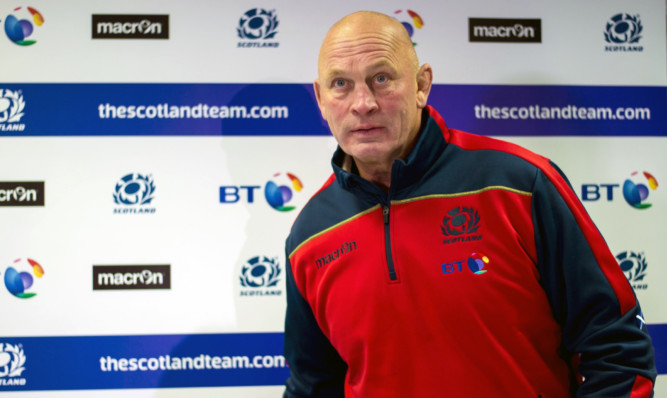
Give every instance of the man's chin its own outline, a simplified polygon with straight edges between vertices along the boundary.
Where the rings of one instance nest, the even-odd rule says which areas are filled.
[[[387,149],[376,143],[371,144],[359,144],[350,149],[350,152],[345,151],[356,160],[355,161],[368,164],[382,163],[388,158],[389,158]]]

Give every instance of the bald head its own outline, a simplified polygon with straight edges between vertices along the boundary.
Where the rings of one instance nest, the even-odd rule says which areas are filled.
[[[405,158],[415,143],[420,129],[422,112],[426,105],[432,82],[432,71],[428,63],[420,66],[408,32],[400,22],[389,16],[373,12],[363,11],[348,15],[336,23],[325,36],[318,59],[318,77],[314,82],[314,92],[323,117],[327,122],[342,151],[353,160],[361,177],[387,190],[390,183],[392,162],[398,158]]]
[[[420,65],[409,34],[401,22],[387,15],[370,11],[360,11],[345,16],[332,26],[323,40],[318,59],[318,72],[321,78],[323,69],[332,53],[342,48],[353,46],[361,40],[370,38],[384,43],[396,57],[408,62],[416,71]]]

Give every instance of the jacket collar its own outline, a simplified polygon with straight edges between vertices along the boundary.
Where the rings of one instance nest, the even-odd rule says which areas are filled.
[[[389,197],[378,187],[360,177],[351,158],[338,146],[332,158],[332,166],[337,180],[343,188],[356,194],[368,197],[368,199],[384,201],[391,199],[394,194],[418,182],[421,178],[437,159],[444,150],[447,144],[445,137],[449,135],[443,119],[431,106],[427,106],[422,112],[422,129],[419,134],[416,144],[405,160],[396,158],[393,163]]]

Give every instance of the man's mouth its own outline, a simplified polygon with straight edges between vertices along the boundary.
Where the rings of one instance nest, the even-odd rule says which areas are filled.
[[[372,125],[362,125],[350,130],[354,133],[369,133],[374,132],[380,129],[381,128],[380,126]]]

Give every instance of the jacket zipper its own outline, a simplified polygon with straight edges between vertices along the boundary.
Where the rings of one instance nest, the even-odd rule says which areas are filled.
[[[385,246],[385,251],[387,262],[389,277],[391,281],[396,281],[397,277],[392,257],[391,245],[390,228],[390,209],[389,205],[383,205],[382,209],[384,224]]]

